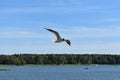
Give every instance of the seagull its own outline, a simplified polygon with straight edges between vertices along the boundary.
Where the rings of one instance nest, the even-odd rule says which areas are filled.
[[[53,33],[57,38],[58,39],[53,42],[56,43],[57,43],[65,41],[70,47],[71,45],[71,44],[70,40],[62,38],[61,38],[60,34],[56,31],[51,29],[45,28],[43,28]]]

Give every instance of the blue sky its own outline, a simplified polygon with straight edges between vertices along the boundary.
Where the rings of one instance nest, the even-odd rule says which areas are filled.
[[[55,53],[59,53],[64,54],[62,53],[85,54],[120,54],[120,4],[119,6],[120,0],[103,0],[105,1],[98,0],[1,0],[0,3],[0,54],[12,54],[27,53],[38,54]],[[61,33],[61,36],[67,38],[71,40],[72,46],[68,46],[65,42],[57,44],[53,43],[53,42],[56,38],[53,34],[43,29],[45,27],[50,28],[56,30]]]

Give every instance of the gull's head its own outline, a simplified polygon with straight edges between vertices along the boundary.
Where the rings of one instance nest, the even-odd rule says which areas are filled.
[[[63,41],[65,41],[64,37],[62,40]]]

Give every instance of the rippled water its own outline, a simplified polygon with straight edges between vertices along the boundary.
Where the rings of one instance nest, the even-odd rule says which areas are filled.
[[[9,68],[12,70],[10,71],[0,71],[0,80],[120,80],[120,66],[105,65],[101,65],[99,66],[0,66],[0,68]]]

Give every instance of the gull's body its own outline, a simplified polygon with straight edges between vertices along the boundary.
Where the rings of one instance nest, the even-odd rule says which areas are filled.
[[[45,28],[43,28],[53,33],[57,38],[58,39],[53,42],[57,43],[65,41],[70,47],[71,43],[70,40],[62,38],[61,37],[57,31],[51,29]]]

